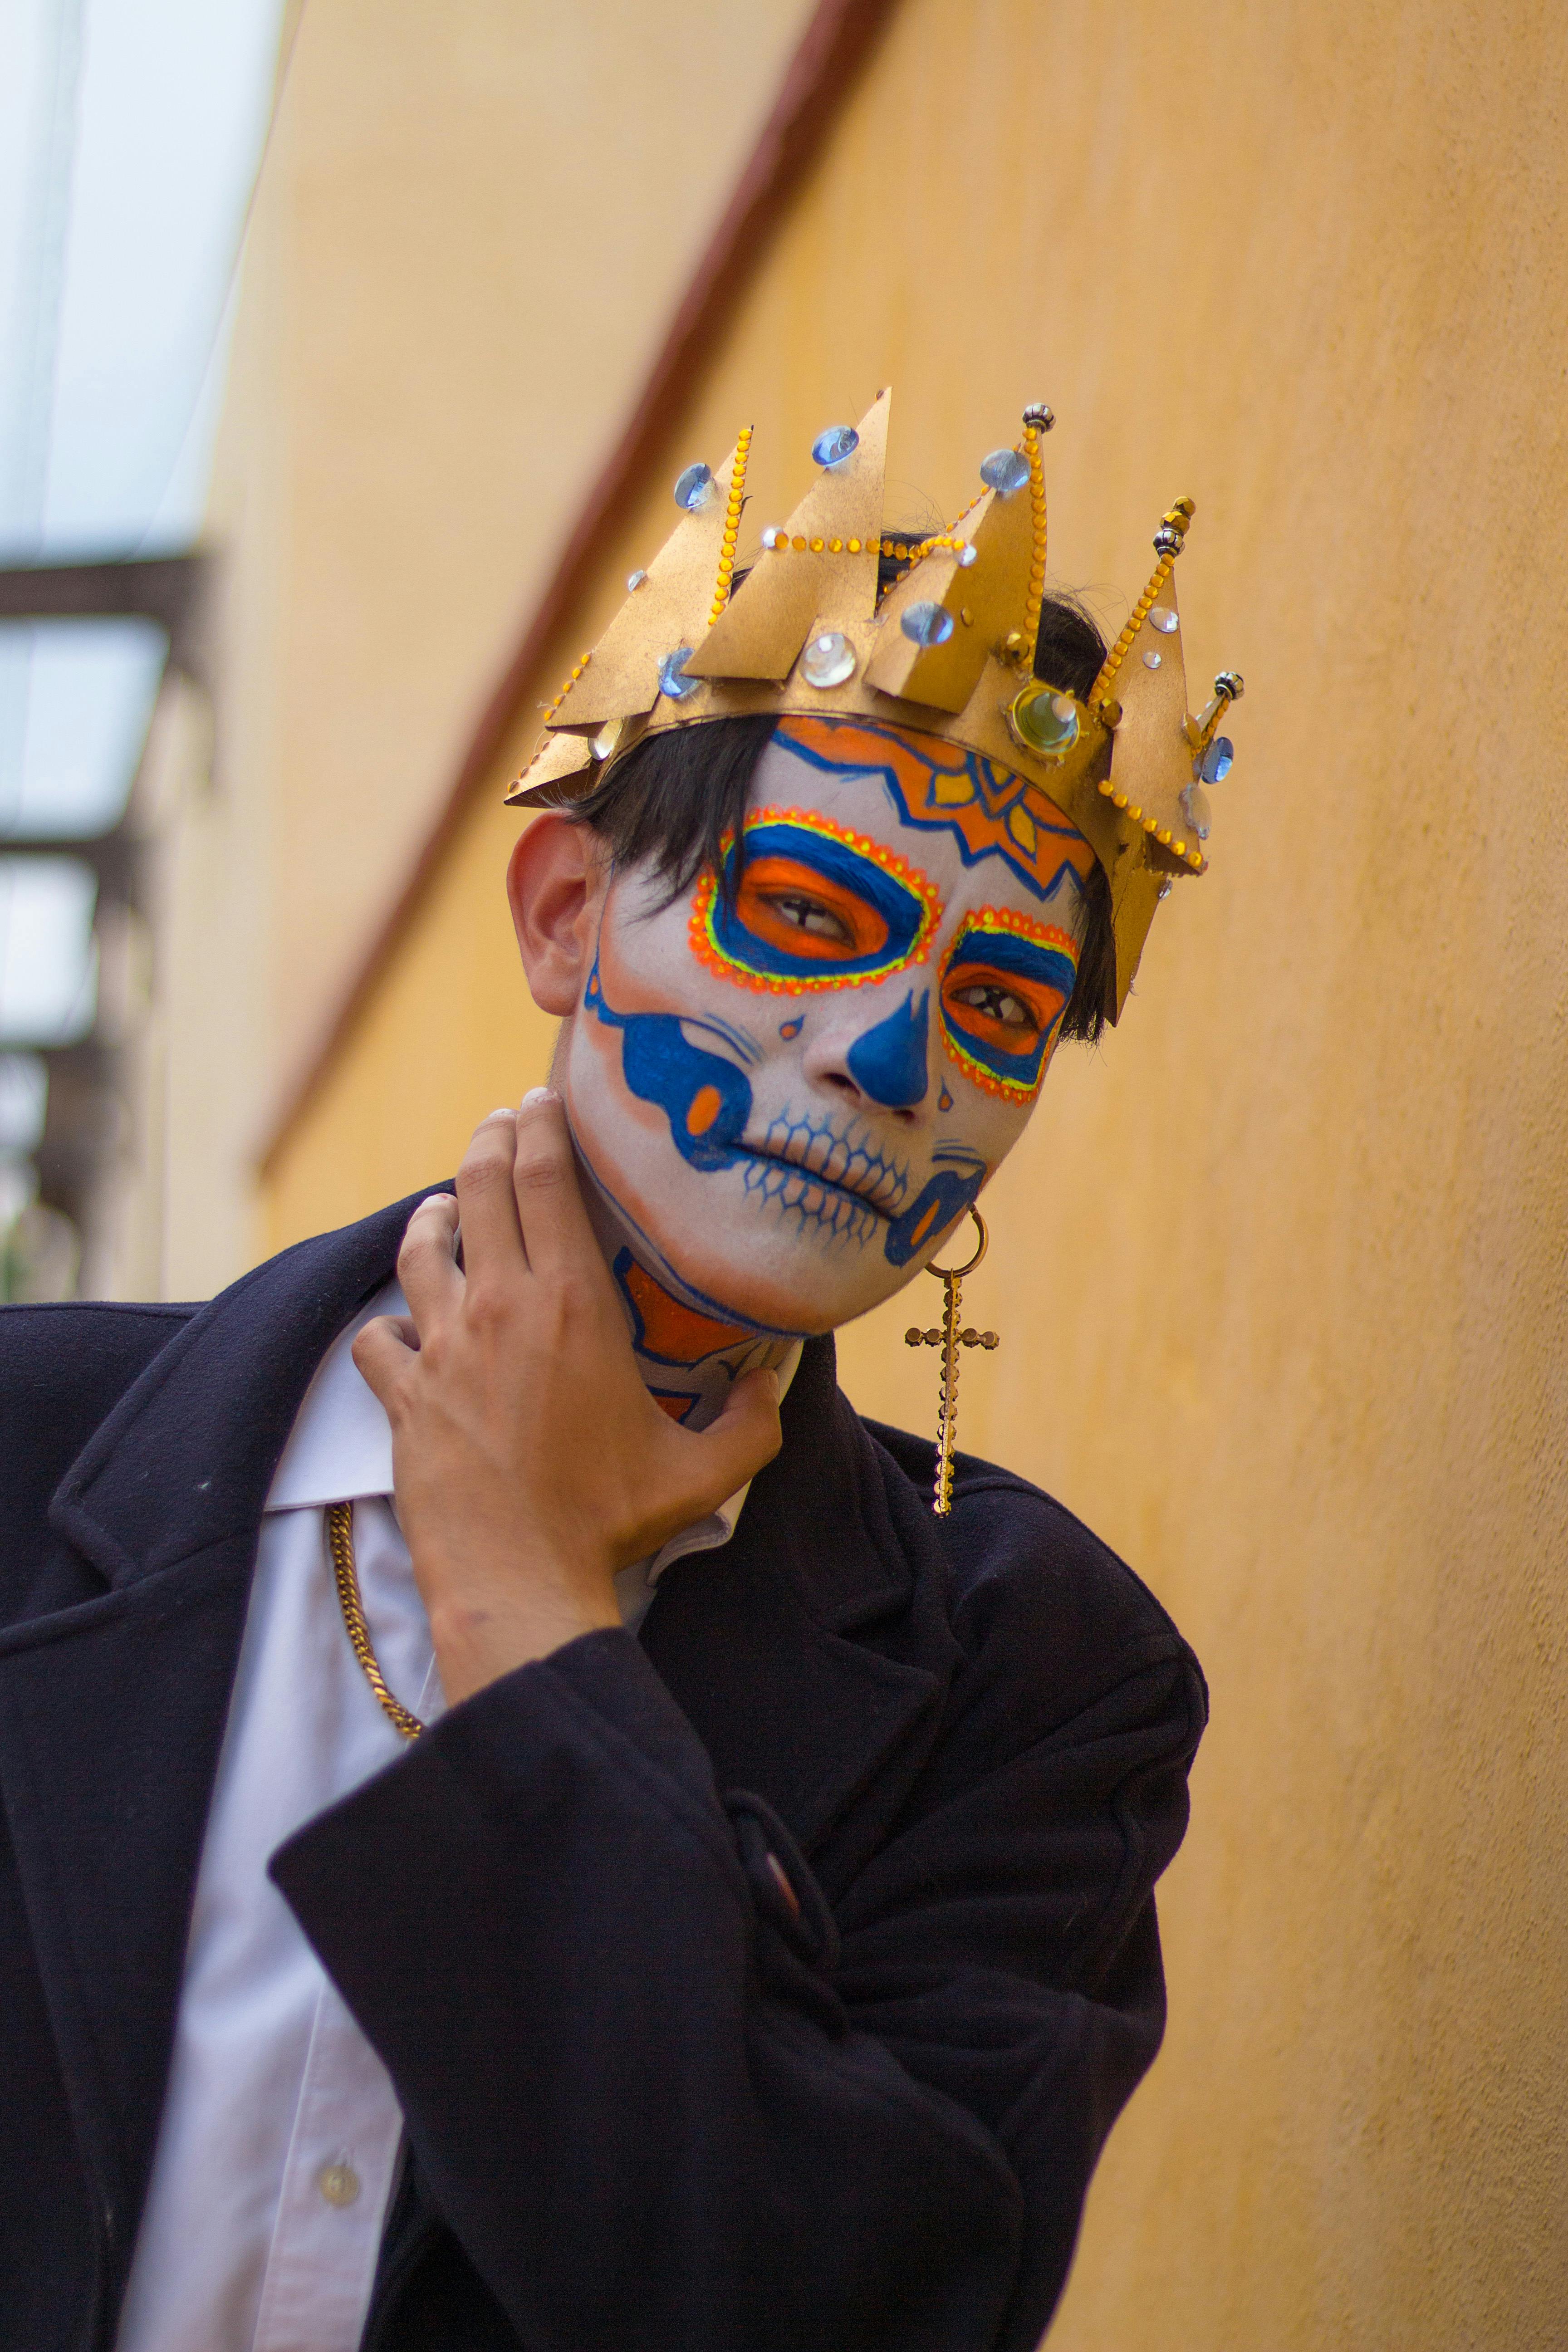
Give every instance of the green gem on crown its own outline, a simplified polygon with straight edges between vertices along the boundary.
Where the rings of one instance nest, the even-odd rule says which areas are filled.
[[[1072,697],[1036,680],[1025,686],[1007,709],[1008,727],[1022,747],[1046,761],[1059,761],[1065,758],[1078,740],[1079,730],[1079,713]]]

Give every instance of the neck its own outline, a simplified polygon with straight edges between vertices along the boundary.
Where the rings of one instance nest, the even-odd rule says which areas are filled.
[[[763,1329],[693,1292],[605,1194],[579,1157],[584,1195],[600,1249],[611,1272],[629,1325],[634,1352],[646,1385],[667,1412],[686,1427],[698,1430],[711,1422],[721,1410],[735,1381],[750,1370],[782,1367],[798,1342],[795,1335]]]

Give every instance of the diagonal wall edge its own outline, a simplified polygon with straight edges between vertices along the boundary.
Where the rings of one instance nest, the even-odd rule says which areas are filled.
[[[472,795],[489,770],[553,633],[563,622],[592,569],[630,490],[652,462],[699,374],[709,342],[765,256],[768,236],[833,124],[896,0],[819,0],[757,142],[692,278],[623,433],[595,484],[505,669],[479,718],[438,813],[384,920],[314,1045],[281,1092],[257,1150],[258,1172],[267,1176],[330,1073],[337,1055],[395,953],[462,820]]]

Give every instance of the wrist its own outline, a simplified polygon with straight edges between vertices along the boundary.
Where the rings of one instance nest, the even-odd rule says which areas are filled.
[[[590,1632],[618,1628],[622,1622],[612,1582],[606,1580],[604,1591],[591,1593],[558,1587],[495,1595],[460,1594],[445,1597],[429,1610],[431,1634],[443,1689],[448,1704],[453,1706],[509,1672],[539,1660]]]

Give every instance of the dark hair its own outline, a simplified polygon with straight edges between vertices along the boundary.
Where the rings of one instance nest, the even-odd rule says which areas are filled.
[[[679,895],[706,869],[722,873],[725,835],[740,836],[752,773],[778,720],[767,713],[718,719],[656,734],[633,748],[595,789],[572,806],[573,817],[589,825],[619,863],[631,866],[651,861],[673,897]],[[1075,987],[1062,1021],[1060,1036],[1094,1043],[1102,1032],[1115,969],[1110,887],[1103,869],[1096,859],[1085,884],[1085,927]],[[1104,660],[1105,646],[1095,625],[1076,603],[1057,595],[1043,603],[1034,667],[1037,678],[1084,699]],[[896,573],[896,560],[883,559],[883,569]]]

